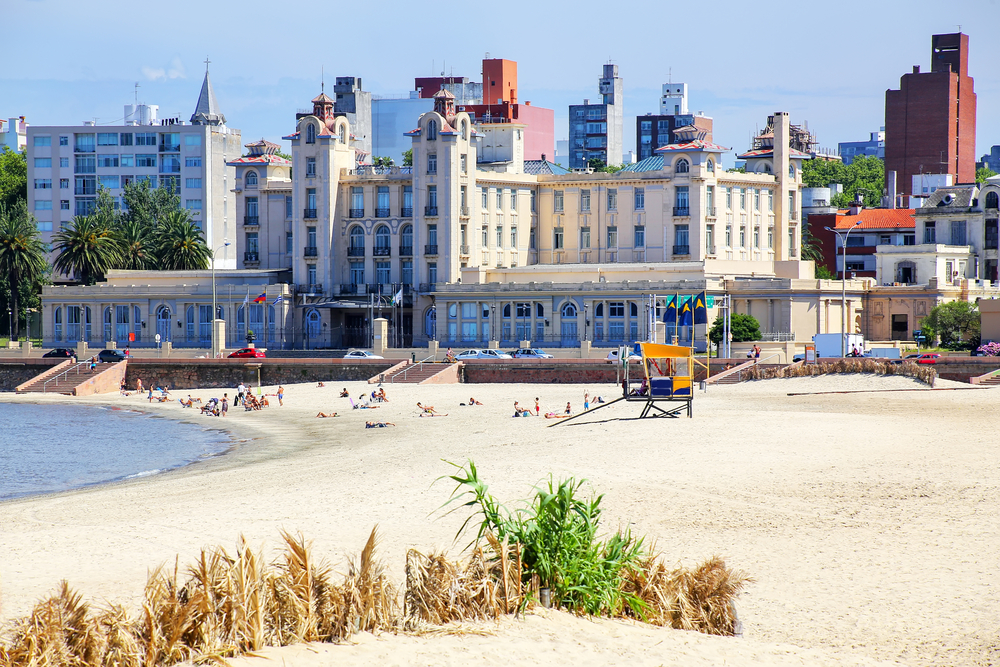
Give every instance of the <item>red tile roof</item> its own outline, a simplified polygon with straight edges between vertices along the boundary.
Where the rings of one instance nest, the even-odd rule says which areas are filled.
[[[668,144],[658,148],[653,151],[657,153],[668,152],[685,152],[700,151],[725,152],[729,149],[713,143],[699,139],[682,143]]]
[[[835,227],[837,229],[847,229],[856,227],[862,229],[915,229],[914,209],[862,209],[858,215],[850,215],[848,210],[838,211]],[[861,224],[857,225],[859,219]]]
[[[248,156],[244,156],[226,163],[228,165],[263,164],[291,165],[291,162],[285,158],[272,154],[266,155]]]
[[[762,149],[752,150],[737,156],[738,159],[743,159],[759,157],[762,158],[769,157],[773,157],[773,148],[764,148]],[[806,159],[811,157],[810,154],[802,152],[789,147],[788,152],[789,157],[800,158]]]

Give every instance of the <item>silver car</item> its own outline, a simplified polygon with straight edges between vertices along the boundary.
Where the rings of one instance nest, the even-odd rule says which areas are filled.
[[[383,359],[383,357],[367,351],[363,350],[353,350],[344,355],[344,359]]]
[[[495,360],[504,359],[512,359],[511,355],[492,349],[467,349],[454,356],[458,360],[481,359],[491,359]]]

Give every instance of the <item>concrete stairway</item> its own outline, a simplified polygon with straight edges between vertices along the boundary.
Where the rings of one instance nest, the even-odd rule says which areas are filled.
[[[737,372],[721,378],[715,381],[715,384],[723,385],[730,384],[734,384],[747,380],[747,369],[742,369]],[[761,369],[777,368],[781,368],[785,366],[785,364],[758,364],[757,367]]]
[[[441,379],[445,384],[450,381],[443,378],[448,371],[453,369],[454,364],[444,363],[421,362],[416,364],[409,364],[403,368],[385,376],[384,383],[399,384],[420,384],[433,379]],[[434,378],[441,374],[442,378]]]
[[[994,371],[972,379],[972,383],[981,386],[996,386],[1000,385],[1000,371]]]
[[[46,372],[17,387],[17,393],[55,393],[67,395],[79,395],[111,391],[116,388],[124,372],[124,367],[127,362],[120,362],[113,364],[100,363],[91,371],[89,361],[63,368],[57,373]]]

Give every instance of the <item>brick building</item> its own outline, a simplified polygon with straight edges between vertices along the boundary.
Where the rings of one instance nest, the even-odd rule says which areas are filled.
[[[847,269],[856,278],[877,277],[876,246],[911,246],[916,244],[914,209],[866,209],[854,207],[849,209],[827,214],[812,214],[809,218],[810,233],[819,241],[822,254],[821,264],[833,270],[839,280],[842,276],[844,258],[843,249],[835,233],[826,229],[831,228],[844,235],[848,230],[852,230],[848,238],[846,257]]]
[[[885,170],[897,172],[898,194],[910,195],[912,176],[923,173],[952,174],[956,183],[972,183],[975,178],[976,97],[973,78],[968,75],[968,36],[961,33],[932,35],[932,59],[930,72],[921,72],[919,66],[913,66],[913,72],[901,77],[899,90],[886,90]]]

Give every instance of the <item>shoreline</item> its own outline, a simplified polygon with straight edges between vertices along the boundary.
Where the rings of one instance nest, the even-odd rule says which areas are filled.
[[[654,542],[668,563],[696,564],[716,554],[757,580],[737,602],[745,636],[735,641],[586,619],[579,622],[551,613],[504,623],[496,638],[361,637],[347,646],[324,646],[314,658],[306,646],[267,651],[273,663],[241,659],[234,664],[292,664],[311,667],[337,662],[417,664],[404,656],[442,654],[437,664],[459,664],[471,644],[488,653],[483,664],[504,665],[503,643],[522,662],[581,663],[589,655],[629,655],[639,664],[750,664],[754,657],[789,664],[872,664],[885,660],[919,667],[981,662],[991,655],[1000,609],[989,583],[1000,562],[993,545],[1000,523],[992,509],[1000,500],[1000,443],[993,443],[996,392],[912,392],[787,396],[788,392],[909,388],[914,381],[900,377],[822,376],[750,382],[715,388],[695,397],[694,418],[634,420],[638,408],[619,403],[561,429],[547,429],[545,419],[510,419],[512,400],[528,405],[540,395],[544,411],[572,401],[576,412],[585,390],[614,397],[611,385],[385,385],[391,402],[374,411],[352,411],[336,396],[345,384],[354,396],[370,386],[358,383],[286,385],[285,407],[229,415],[221,426],[243,442],[227,455],[162,474],[88,489],[0,502],[2,619],[20,615],[64,578],[89,601],[109,600],[137,607],[147,572],[160,563],[191,563],[201,547],[234,547],[240,535],[271,558],[283,528],[313,541],[316,554],[342,573],[377,523],[383,540],[377,551],[395,583],[402,583],[405,550],[460,552],[454,536],[465,515],[439,512],[453,485],[434,481],[452,471],[442,461],[474,460],[491,493],[507,504],[525,496],[548,476],[586,478],[593,491],[604,494],[604,532],[624,526]],[[415,401],[433,404],[449,417],[420,420]],[[132,400],[106,394],[89,401],[127,407]],[[395,422],[396,428],[364,430],[368,419]],[[151,407],[155,413],[181,410],[174,402]],[[337,419],[315,419],[317,410],[341,412]],[[486,405],[461,407],[471,394]],[[689,661],[670,661],[666,648]]]

